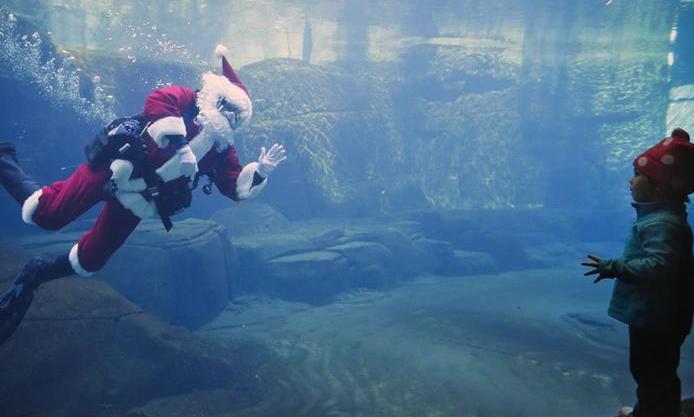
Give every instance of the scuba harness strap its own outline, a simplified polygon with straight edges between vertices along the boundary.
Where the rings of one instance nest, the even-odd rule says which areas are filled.
[[[159,216],[166,231],[169,232],[173,227],[171,216],[190,206],[191,198],[191,194],[187,186],[171,186],[164,182],[157,174],[149,162],[149,154],[145,144],[142,140],[142,136],[149,124],[149,121],[140,132],[138,136],[141,152],[135,152],[131,160],[133,165],[143,167],[142,174],[147,188],[141,193],[146,200],[150,201],[154,201]],[[186,188],[181,195],[181,188]]]
[[[149,162],[149,153],[147,147],[142,138],[149,124],[143,114],[115,120],[90,143],[85,150],[88,162],[94,166],[101,167],[108,167],[113,160],[118,159],[128,160],[141,170],[142,176],[147,188],[140,193],[148,201],[153,201],[166,232],[171,231],[173,224],[171,217],[191,205],[192,198],[192,190],[198,186],[200,174],[196,174],[192,184],[182,182],[177,180],[166,183],[161,179]],[[115,197],[118,190],[117,184],[111,179],[104,188],[107,193]],[[208,178],[208,184],[203,186],[203,193],[210,194],[213,181],[213,174],[206,174]],[[179,140],[186,140],[182,136]]]

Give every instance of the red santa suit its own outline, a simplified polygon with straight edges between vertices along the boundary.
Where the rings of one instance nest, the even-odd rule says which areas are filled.
[[[256,161],[241,167],[233,142],[233,132],[229,121],[217,108],[221,98],[235,107],[235,127],[246,123],[252,115],[252,105],[246,89],[225,58],[222,57],[224,76],[207,73],[203,75],[203,86],[199,92],[180,86],[171,86],[155,91],[147,97],[143,110],[149,124],[143,137],[148,149],[149,162],[164,182],[181,182],[184,187],[193,173],[209,174],[222,194],[234,200],[241,200],[255,196],[267,183],[266,178],[260,184],[253,184],[255,173],[263,174],[262,168]],[[47,230],[57,230],[68,224],[99,202],[104,204],[93,227],[82,236],[69,252],[70,264],[79,275],[87,276],[103,267],[112,254],[121,246],[143,218],[157,214],[155,204],[140,193],[147,186],[130,161],[115,159],[109,169],[96,169],[85,163],[79,166],[68,179],[43,187],[26,200],[22,208],[24,222],[33,223]],[[184,135],[188,143],[178,150],[168,142],[170,135]],[[115,196],[107,195],[104,190],[109,179],[118,184]],[[194,119],[184,120],[184,112],[199,112]]]

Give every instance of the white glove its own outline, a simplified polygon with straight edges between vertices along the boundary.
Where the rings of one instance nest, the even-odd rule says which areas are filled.
[[[181,167],[181,173],[182,175],[192,179],[198,171],[197,163],[197,159],[190,146],[189,145],[185,145],[178,150],[176,154],[180,155]]]
[[[120,159],[116,159],[111,163],[110,168],[113,174],[112,179],[116,185],[115,198],[119,200],[124,207],[132,212],[137,216],[141,218],[145,218],[153,216],[156,212],[156,207],[154,202],[146,200],[140,192],[146,189],[146,184],[142,178],[130,179],[132,173],[134,168],[130,161]]]
[[[258,173],[262,178],[267,178],[272,171],[284,160],[286,159],[284,146],[276,143],[267,151],[265,147],[261,147],[261,152],[258,159]]]
[[[197,159],[189,145],[184,145],[176,151],[176,154],[155,171],[161,177],[164,182],[168,182],[183,176],[193,179],[198,170],[197,163]]]
[[[141,193],[135,192],[130,192],[116,191],[115,196],[126,209],[130,210],[133,214],[142,219],[148,218],[154,216],[157,212],[156,206],[153,200],[148,201]]]
[[[116,185],[118,190],[125,192],[140,192],[145,190],[146,186],[145,180],[141,178],[133,179],[130,178],[134,169],[133,165],[129,160],[117,159],[111,163],[110,168],[112,172],[112,180]]]

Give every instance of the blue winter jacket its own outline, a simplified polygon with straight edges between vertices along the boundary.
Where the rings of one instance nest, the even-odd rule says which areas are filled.
[[[622,258],[607,260],[603,266],[610,276],[616,277],[615,283],[609,309],[610,316],[633,327],[659,331],[674,331],[687,333],[691,330],[694,295],[694,266],[692,258],[692,232],[687,220],[686,208],[684,204],[648,203],[633,203],[637,213],[637,217],[626,242]]]

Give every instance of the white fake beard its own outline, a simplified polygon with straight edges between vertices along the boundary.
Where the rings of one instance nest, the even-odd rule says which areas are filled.
[[[227,119],[220,112],[216,107],[220,96],[220,81],[217,76],[211,73],[207,73],[203,75],[203,84],[201,89],[197,95],[196,102],[199,112],[195,119],[195,123],[199,125],[204,133],[214,139],[215,147],[216,151],[222,151],[234,144],[233,131]]]
[[[195,119],[195,123],[201,127],[201,133],[214,141],[215,149],[218,151],[222,151],[234,144],[233,131],[230,126],[227,119],[216,109],[201,109],[198,115]]]

